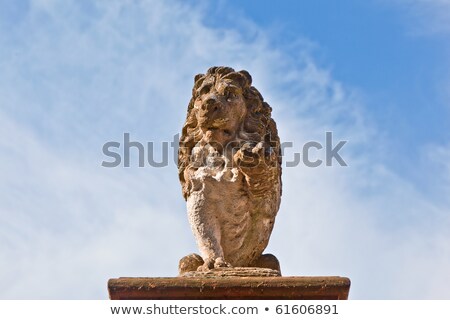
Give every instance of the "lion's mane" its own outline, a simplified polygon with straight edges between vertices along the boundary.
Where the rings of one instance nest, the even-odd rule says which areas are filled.
[[[192,92],[192,97],[189,103],[187,111],[187,118],[183,128],[179,146],[178,158],[179,178],[183,188],[183,195],[186,199],[189,195],[189,189],[184,176],[184,171],[189,165],[192,151],[195,146],[202,138],[203,133],[199,127],[197,121],[196,109],[193,104],[200,94],[199,89],[205,81],[214,83],[225,80],[232,84],[241,87],[247,111],[237,134],[237,142],[264,142],[268,146],[276,153],[277,165],[281,171],[281,160],[280,141],[275,123],[271,116],[272,108],[266,103],[258,90],[252,86],[252,79],[249,73],[244,70],[237,72],[232,68],[228,67],[211,67],[206,74],[199,74],[195,76]]]

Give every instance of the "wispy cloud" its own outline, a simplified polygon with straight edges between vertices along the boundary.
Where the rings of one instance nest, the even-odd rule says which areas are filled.
[[[181,256],[196,250],[186,217],[175,165],[163,169],[101,168],[101,145],[108,140],[121,140],[123,132],[130,132],[133,139],[141,141],[170,141],[183,123],[194,75],[213,65],[228,65],[249,70],[256,85],[273,108],[282,139],[298,146],[311,139],[323,140],[325,131],[333,131],[337,139],[349,140],[344,156],[350,167],[314,168],[301,167],[284,169],[284,191],[281,208],[269,249],[280,258],[284,273],[292,275],[312,274],[317,275],[337,274],[352,277],[352,298],[449,298],[449,293],[443,283],[450,281],[447,271],[450,267],[449,205],[442,190],[448,187],[448,181],[442,181],[427,193],[419,192],[417,185],[399,176],[388,167],[384,152],[389,146],[364,111],[364,98],[333,78],[330,72],[318,66],[306,45],[298,44],[297,56],[286,55],[282,48],[274,49],[264,31],[246,21],[249,30],[210,28],[203,23],[207,11],[175,2],[84,2],[32,1],[24,14],[1,29],[0,90],[1,173],[0,192],[0,274],[3,285],[2,298],[106,298],[106,279],[118,276],[176,276],[177,261]]]
[[[410,17],[409,21],[409,25],[412,32],[418,35],[435,34],[446,34],[450,33],[450,0],[397,0],[393,2],[398,4],[409,13]]]

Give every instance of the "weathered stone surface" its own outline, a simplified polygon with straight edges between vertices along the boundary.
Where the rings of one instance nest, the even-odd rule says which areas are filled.
[[[181,259],[180,258],[178,272],[179,270],[179,275],[181,275],[187,272],[197,271],[198,268],[202,266],[204,262],[202,258],[202,257],[197,254],[190,254]]]
[[[246,267],[255,265],[268,243],[280,204],[281,194],[281,158],[280,143],[275,122],[271,117],[271,108],[263,99],[258,90],[251,85],[252,79],[247,71],[237,71],[227,67],[212,67],[207,73],[196,75],[192,98],[189,103],[187,117],[180,140],[179,157],[179,177],[187,204],[188,218],[204,262],[200,269],[205,270],[221,267]]]
[[[214,274],[213,271],[217,269],[222,271],[226,268],[222,267],[210,270],[206,270],[202,267],[204,263],[202,257],[196,254],[191,254],[182,258],[179,263],[179,276],[183,276],[185,273],[189,273],[193,274],[194,272],[200,276],[204,273],[210,274]],[[263,254],[255,261],[249,266],[252,268],[247,268],[239,267],[241,275],[243,270],[252,271],[259,272],[258,269],[272,269],[270,276],[280,276],[281,274],[280,266],[278,260],[274,255],[270,254]],[[262,277],[269,273],[259,270],[263,273]]]
[[[210,278],[218,278],[241,277],[277,277],[282,275],[278,271],[266,268],[248,267],[220,267],[205,271],[193,271],[182,274],[182,277],[187,277]]]
[[[335,277],[246,277],[202,278],[180,277],[176,278],[129,278],[109,279],[108,288],[110,298],[114,300],[163,299],[272,299],[281,300],[285,299],[310,300],[337,299],[344,300],[348,298],[350,283],[349,278]]]
[[[266,268],[272,269],[278,271],[281,275],[281,270],[280,265],[278,260],[274,255],[270,254],[263,254],[255,261],[249,266],[253,267]]]

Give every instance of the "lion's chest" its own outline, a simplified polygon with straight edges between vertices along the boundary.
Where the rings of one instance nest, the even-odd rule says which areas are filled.
[[[188,204],[191,203],[195,207],[198,214],[203,214],[214,215],[222,223],[234,223],[241,220],[248,210],[248,205],[249,201],[248,194],[246,190],[245,180],[241,172],[236,168],[224,168],[217,170],[207,167],[201,167],[191,174],[192,191],[188,199]]]
[[[216,153],[209,152],[205,153],[201,150],[198,150],[193,154],[198,163],[206,164],[190,171],[189,177],[192,187],[190,194],[187,200],[188,212],[191,223],[208,225],[210,229],[214,231],[221,240],[222,245],[225,252],[231,252],[237,250],[242,246],[242,242],[246,236],[250,229],[251,224],[250,202],[243,174],[238,169],[228,166],[229,162],[227,158]]]

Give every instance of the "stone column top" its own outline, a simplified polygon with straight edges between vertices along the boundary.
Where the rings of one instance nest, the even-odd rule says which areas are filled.
[[[217,277],[211,278],[205,277],[201,278],[197,277],[139,278],[127,278],[109,279],[108,288],[110,299],[115,300],[156,300],[161,299],[165,300],[174,299],[178,300],[189,299],[266,299],[281,300],[285,299],[308,300],[344,300],[348,298],[350,279],[343,277],[331,276],[333,277]]]

